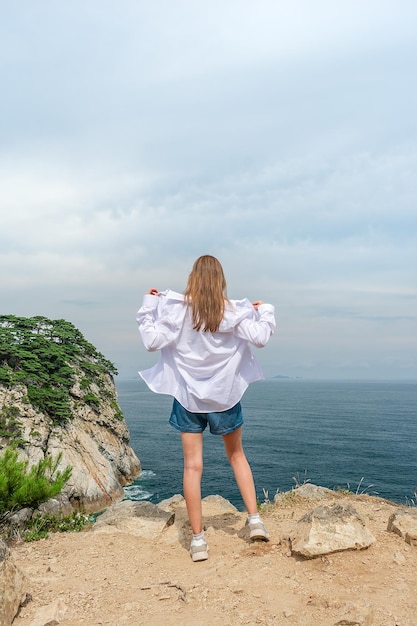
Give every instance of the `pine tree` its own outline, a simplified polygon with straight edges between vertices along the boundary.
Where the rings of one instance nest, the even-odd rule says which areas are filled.
[[[0,456],[0,525],[4,524],[14,513],[25,507],[36,508],[45,501],[59,494],[71,476],[72,469],[69,465],[62,471],[58,470],[62,457],[62,452],[54,459],[50,457],[43,458],[36,464],[29,468],[28,461],[19,461],[17,448],[11,446],[5,449],[4,453]]]

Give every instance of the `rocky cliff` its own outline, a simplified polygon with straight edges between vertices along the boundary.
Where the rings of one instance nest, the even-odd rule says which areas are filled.
[[[0,450],[11,443],[18,444],[20,457],[33,464],[48,455],[55,457],[62,451],[60,470],[69,465],[73,468],[71,477],[55,506],[67,513],[80,508],[88,512],[99,511],[123,496],[123,486],[139,475],[141,469],[139,460],[129,444],[129,431],[119,407],[113,378],[114,368],[71,324],[62,320],[52,321],[41,318],[9,318],[3,319],[0,347]]]
[[[129,432],[125,422],[106,398],[101,399],[99,407],[92,409],[89,405],[78,401],[82,396],[78,382],[71,388],[73,417],[64,424],[55,425],[49,416],[37,410],[27,402],[27,389],[23,384],[10,390],[0,387],[0,407],[4,409],[13,408],[19,425],[20,457],[33,464],[48,455],[55,457],[62,451],[61,470],[68,465],[73,467],[72,475],[59,499],[59,507],[66,513],[75,508],[82,508],[88,512],[100,510],[123,496],[123,486],[132,481],[140,472],[140,462],[129,445]],[[117,396],[113,380],[108,376],[104,390]],[[101,398],[100,390],[94,388],[95,396]],[[4,439],[0,438],[0,445],[5,443]]]

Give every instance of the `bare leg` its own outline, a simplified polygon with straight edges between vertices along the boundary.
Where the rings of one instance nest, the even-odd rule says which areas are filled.
[[[233,469],[236,481],[246,507],[248,514],[252,514],[257,513],[257,509],[256,494],[252,472],[242,446],[242,429],[241,427],[231,433],[223,436],[226,454],[229,461]]]
[[[203,531],[202,522],[201,485],[201,480],[203,468],[203,442],[202,433],[181,433],[184,458],[184,474],[183,481],[184,495],[186,502],[187,510],[193,534],[198,534]]]

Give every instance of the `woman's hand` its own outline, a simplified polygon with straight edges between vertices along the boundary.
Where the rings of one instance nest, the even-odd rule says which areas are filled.
[[[264,304],[264,302],[260,300],[252,302],[252,306],[256,309],[258,309],[259,306],[263,304]]]
[[[148,290],[147,294],[157,296],[161,295],[160,294],[160,293],[156,288],[152,288]]]

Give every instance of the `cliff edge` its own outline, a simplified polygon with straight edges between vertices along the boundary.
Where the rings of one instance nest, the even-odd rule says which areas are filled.
[[[18,446],[20,458],[29,460],[30,466],[50,454],[54,458],[63,453],[59,469],[72,466],[72,475],[58,500],[49,504],[50,508],[61,509],[65,514],[79,508],[89,513],[102,509],[123,496],[123,487],[140,474],[141,468],[139,460],[129,444],[130,435],[118,403],[113,374],[117,373],[114,366],[88,342],[74,326],[64,320],[49,320],[43,317],[23,318],[12,316],[0,316],[0,451],[12,443]]]
[[[13,626],[112,624],[120,626],[193,626],[254,625],[284,626],[416,626],[415,585],[417,574],[417,549],[408,531],[401,534],[392,525],[393,516],[408,517],[417,529],[414,507],[407,507],[400,512],[397,504],[371,496],[297,489],[285,495],[274,504],[265,506],[262,515],[272,538],[268,543],[250,542],[245,527],[246,515],[218,496],[209,496],[203,500],[203,518],[210,549],[208,561],[193,563],[188,552],[191,530],[183,497],[178,496],[158,505],[175,516],[175,520],[143,517],[111,518],[95,524],[90,531],[79,533],[59,533],[34,543],[20,543],[14,550],[15,563],[27,578],[26,590],[32,597],[13,622]],[[340,545],[333,545],[334,551],[311,558],[303,558],[293,551],[295,538],[305,531],[306,519],[316,508],[340,509],[341,514],[337,522],[331,515],[326,520],[316,515],[310,526],[309,542],[321,543],[323,537],[338,542],[341,529],[345,537],[351,536],[351,520],[344,515],[352,506],[375,540],[365,549],[362,544],[340,551]],[[133,509],[140,504],[124,502],[111,507],[115,512],[122,506]],[[316,535],[317,523],[321,526],[321,533]]]

